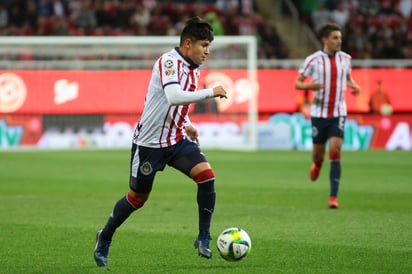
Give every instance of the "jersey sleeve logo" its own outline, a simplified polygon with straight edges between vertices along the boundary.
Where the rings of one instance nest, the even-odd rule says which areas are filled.
[[[165,75],[169,77],[174,75],[175,73],[174,64],[173,60],[168,59],[170,60],[166,60],[164,64],[165,70],[165,72],[164,70]]]

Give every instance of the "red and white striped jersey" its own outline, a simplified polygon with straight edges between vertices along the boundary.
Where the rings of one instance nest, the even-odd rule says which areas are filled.
[[[167,147],[175,144],[183,138],[184,134],[184,126],[190,123],[188,115],[190,104],[173,106],[169,104],[164,89],[164,87],[170,84],[180,84],[181,89],[184,91],[192,92],[197,90],[198,81],[200,76],[200,71],[198,67],[190,62],[181,55],[177,47],[162,55],[155,63],[153,67],[152,74],[144,104],[144,109],[141,117],[134,134],[133,138],[133,142],[142,146],[158,148],[163,147]]]
[[[347,83],[347,77],[351,72],[351,56],[346,53],[341,51],[337,52],[334,56],[330,56],[322,50],[320,50],[306,57],[302,68],[298,72],[305,77],[310,76],[312,80],[321,84],[325,87],[320,90],[314,90],[314,97],[311,108],[311,117],[332,118],[330,117],[347,116],[347,109],[345,99],[345,94]]]

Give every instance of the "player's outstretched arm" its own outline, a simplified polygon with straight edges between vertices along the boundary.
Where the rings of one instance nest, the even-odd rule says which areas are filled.
[[[180,85],[176,84],[170,84],[172,85],[167,85],[164,89],[169,104],[174,105],[181,105],[193,103],[198,102],[204,100],[208,98],[216,97],[223,98],[227,98],[227,93],[222,86],[218,86],[213,88],[202,89],[195,92],[190,92],[181,90]]]
[[[214,97],[224,98],[227,99],[228,97],[227,98],[227,93],[225,89],[221,86],[220,85],[215,87],[214,86],[213,91]]]

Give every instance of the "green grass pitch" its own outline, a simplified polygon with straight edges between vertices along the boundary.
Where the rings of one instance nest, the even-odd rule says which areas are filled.
[[[327,208],[329,165],[326,161],[319,179],[314,183],[309,180],[310,152],[286,151],[269,151],[249,152],[205,150],[205,153],[214,168],[216,175],[217,202],[211,232],[213,239],[211,244],[214,255],[211,261],[198,257],[192,243],[197,232],[196,188],[190,179],[168,167],[157,176],[152,195],[145,207],[131,216],[118,231],[113,241],[109,258],[109,273],[356,273],[412,273],[412,152],[398,151],[342,152],[341,208],[333,211]],[[95,233],[106,221],[115,202],[126,193],[128,186],[129,150],[78,150],[74,151],[0,151],[0,273],[107,273],[108,269],[96,267],[92,254],[95,244]],[[226,262],[217,254],[215,241],[222,230],[233,226],[241,227],[249,233],[253,246],[250,255],[241,262]]]

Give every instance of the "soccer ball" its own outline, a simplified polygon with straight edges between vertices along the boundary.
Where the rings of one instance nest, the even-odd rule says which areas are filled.
[[[218,251],[222,258],[228,261],[239,261],[246,257],[250,253],[252,245],[251,240],[247,232],[241,228],[231,227],[233,228],[228,228],[223,231],[219,236],[217,240],[217,247]]]

